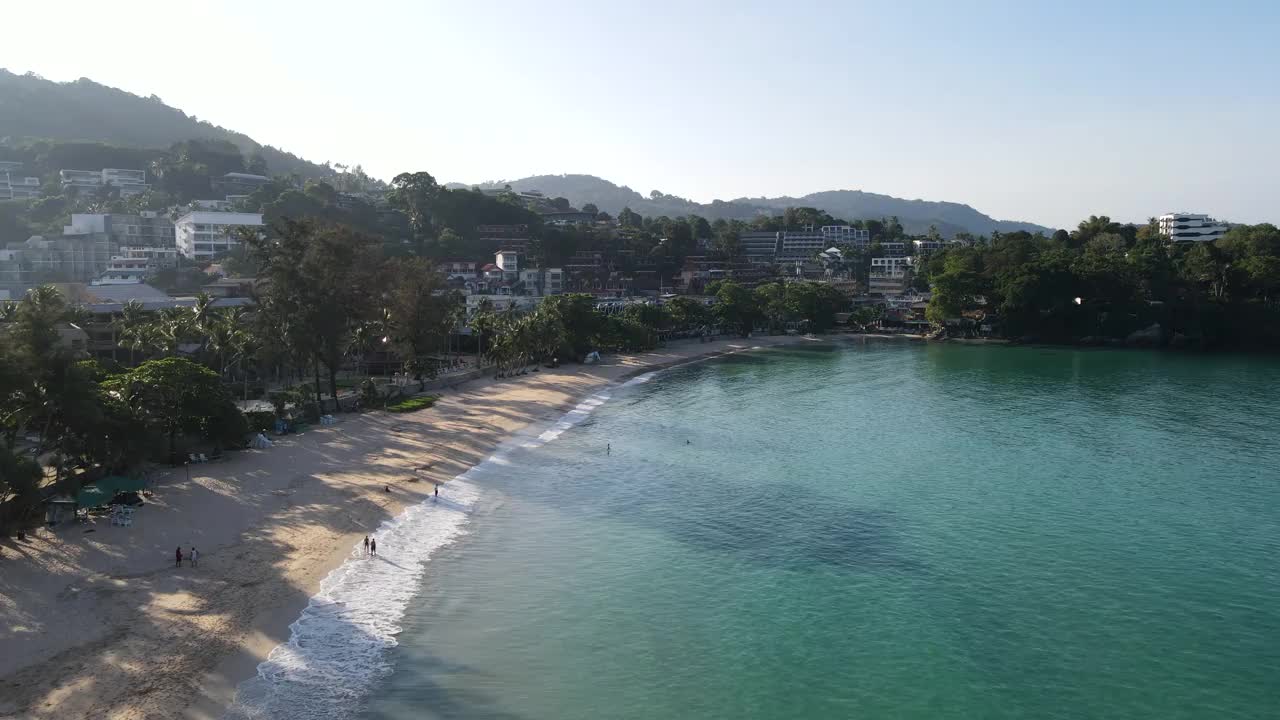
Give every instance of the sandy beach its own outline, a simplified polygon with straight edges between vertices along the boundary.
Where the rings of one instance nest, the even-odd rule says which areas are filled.
[[[22,543],[5,540],[0,548],[0,718],[218,718],[233,698],[237,683],[249,677],[272,649],[289,638],[289,627],[328,573],[347,558],[362,536],[489,455],[503,440],[524,427],[555,420],[585,395],[630,375],[707,356],[796,341],[795,337],[706,342],[684,341],[648,354],[610,357],[598,366],[569,366],[505,380],[479,379],[443,392],[434,408],[401,415],[380,412],[343,416],[338,424],[279,439],[271,449],[230,453],[225,461],[174,470],[154,478],[155,497],[137,512],[133,527],[114,527],[102,517],[94,524],[42,529]],[[199,548],[200,567],[174,567],[174,548]]]

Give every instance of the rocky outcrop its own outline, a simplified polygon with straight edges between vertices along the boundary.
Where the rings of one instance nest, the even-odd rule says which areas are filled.
[[[1158,323],[1154,323],[1147,328],[1133,332],[1126,337],[1125,344],[1132,346],[1152,346],[1160,344],[1163,338],[1161,325]]]

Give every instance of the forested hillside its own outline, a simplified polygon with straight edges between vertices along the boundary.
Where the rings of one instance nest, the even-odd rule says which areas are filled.
[[[73,82],[60,83],[47,80],[33,74],[19,75],[0,69],[0,144],[13,145],[26,140],[84,141],[135,148],[163,148],[185,140],[212,140],[230,142],[247,156],[260,155],[271,174],[296,174],[306,178],[326,177],[335,173],[331,168],[304,160],[283,150],[260,144],[248,136],[202,121],[166,104],[156,96],[145,98],[82,78]]]
[[[996,220],[965,204],[904,199],[860,191],[842,190],[818,192],[800,197],[742,198],[727,201],[717,200],[704,204],[655,190],[646,195],[594,176],[569,174],[534,176],[508,182],[481,183],[481,189],[493,189],[509,185],[514,192],[538,190],[550,197],[565,196],[576,208],[588,203],[615,216],[627,207],[643,216],[683,216],[693,214],[709,219],[750,220],[758,216],[772,216],[789,207],[811,207],[847,220],[876,220],[897,216],[907,233],[924,235],[932,225],[945,237],[952,237],[959,232],[988,235],[994,232],[1026,231],[1051,233],[1053,229],[1031,223]],[[451,187],[467,187],[455,182]]]

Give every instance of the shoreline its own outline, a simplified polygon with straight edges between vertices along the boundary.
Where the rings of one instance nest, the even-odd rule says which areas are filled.
[[[399,415],[379,412],[344,416],[339,424],[280,439],[271,450],[238,452],[222,463],[192,466],[189,481],[170,470],[155,481],[156,497],[139,511],[133,528],[65,526],[36,532],[25,544],[0,544],[0,643],[14,650],[8,659],[0,658],[0,717],[222,718],[240,682],[253,678],[272,649],[290,640],[290,627],[320,589],[320,583],[347,560],[363,535],[428,499],[436,483],[447,483],[483,461],[515,434],[530,427],[555,422],[589,394],[639,375],[738,352],[816,340],[802,336],[768,336],[706,343],[680,342],[644,354],[609,357],[604,365],[566,366],[516,378],[479,378],[442,391],[433,409]],[[173,545],[201,547],[201,568],[173,568]]]

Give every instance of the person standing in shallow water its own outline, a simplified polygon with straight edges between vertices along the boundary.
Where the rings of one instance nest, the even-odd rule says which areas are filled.
[[[371,538],[369,542],[369,548],[371,556],[377,556],[377,547],[376,538]]]
[[[178,546],[175,551],[176,567],[181,567],[183,558],[181,548],[182,547]]]
[[[368,535],[364,536],[363,544],[364,554],[367,555],[370,553],[370,539]]]

